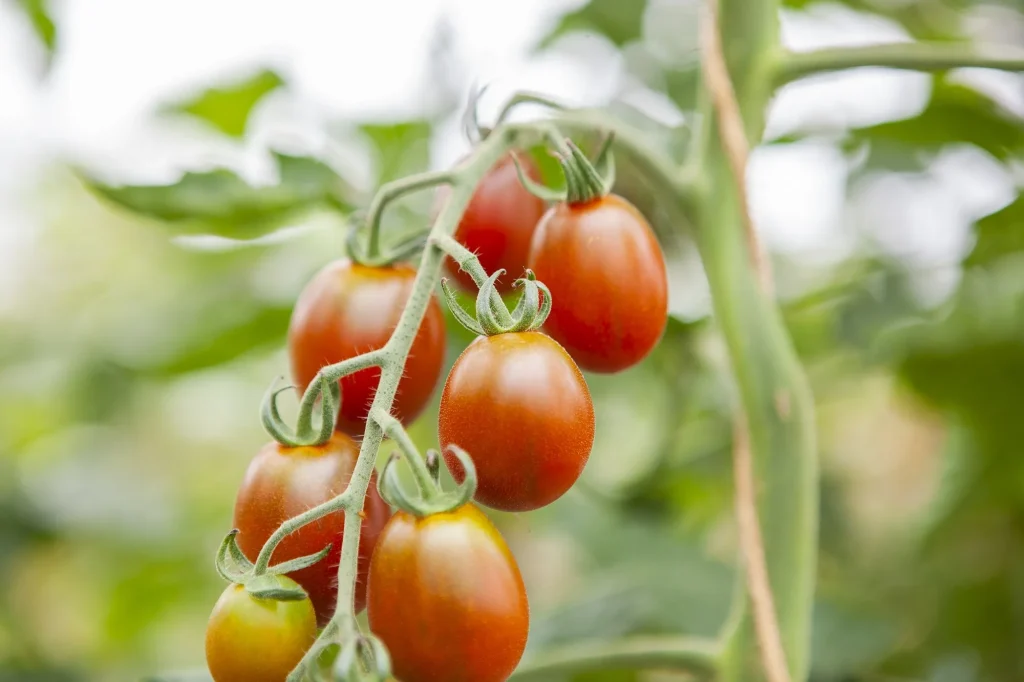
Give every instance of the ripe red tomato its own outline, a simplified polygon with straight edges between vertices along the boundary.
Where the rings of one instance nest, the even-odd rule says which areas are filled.
[[[476,499],[489,507],[510,511],[525,511],[545,506],[562,495],[579,477],[589,457],[595,434],[595,418],[592,400],[585,379],[569,355],[553,339],[536,331],[481,337],[472,342],[454,364],[443,390],[439,418],[439,439],[442,446],[456,444],[472,457],[478,476]],[[457,482],[465,477],[459,460],[446,451],[446,460]]]
[[[380,348],[387,342],[395,328],[411,293],[416,272],[410,266],[399,264],[386,267],[368,267],[343,259],[327,264],[300,293],[291,318],[288,343],[294,379],[303,391],[322,367]],[[414,340],[391,413],[407,424],[417,417],[429,400],[440,376],[444,359],[445,335],[444,317],[437,298],[431,297],[425,316]],[[369,368],[341,378],[341,404],[336,429],[357,437],[362,435],[369,408],[379,383],[380,368]]]
[[[336,432],[331,440],[320,446],[291,448],[272,442],[263,447],[250,464],[237,496],[234,514],[234,527],[240,531],[237,537],[239,547],[250,560],[255,561],[264,543],[282,522],[343,492],[349,481],[358,456],[358,449],[352,438]],[[332,543],[332,550],[327,557],[314,565],[288,574],[309,593],[320,624],[326,623],[334,611],[337,595],[337,573],[343,535],[344,513],[339,511],[303,528],[284,539],[274,552],[271,563],[275,564],[297,557],[314,554]],[[356,594],[356,608],[359,612],[365,605],[365,580],[371,554],[381,531],[391,514],[390,508],[378,495],[375,478],[371,478],[365,502],[359,549],[359,577]]]
[[[405,682],[503,682],[512,674],[525,648],[529,626],[529,610],[525,588],[517,564],[499,532],[479,509],[469,503],[451,512],[419,518],[400,510],[385,527],[371,562],[368,592],[368,616],[371,629],[385,644],[391,654],[395,676]]]
[[[253,597],[240,585],[234,584],[227,587],[215,605],[208,624],[205,640],[207,665],[215,682],[284,682],[288,674],[294,669],[316,638],[317,624],[313,606],[309,599],[293,601],[280,601]],[[292,582],[284,577],[286,583]]]
[[[488,274],[502,268],[507,272],[497,283],[497,289],[503,293],[511,291],[513,282],[522,275],[526,267],[532,235],[545,210],[545,202],[527,191],[520,182],[511,156],[506,156],[492,168],[477,187],[453,236],[468,249],[477,254],[481,264]],[[466,289],[472,291],[477,288],[469,274],[461,270],[456,262],[449,257],[446,261],[446,270]],[[539,171],[527,155],[520,154],[519,159],[525,173],[533,179],[540,181]],[[449,188],[441,187],[438,197],[439,203],[448,195]]]
[[[561,203],[549,209],[539,224],[532,243],[529,266],[551,292],[553,308],[543,328],[567,350],[582,368],[597,372],[616,372],[632,366],[644,358],[658,342],[667,323],[668,305],[668,283],[663,254],[650,226],[640,212],[626,200],[613,194],[588,203],[577,205]]]

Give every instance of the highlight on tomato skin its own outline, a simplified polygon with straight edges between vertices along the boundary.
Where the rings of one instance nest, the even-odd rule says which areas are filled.
[[[300,390],[304,390],[322,367],[383,347],[395,329],[412,291],[416,272],[411,266],[399,263],[382,267],[368,267],[343,258],[330,263],[318,272],[300,294],[293,310],[288,333],[288,347],[293,377]],[[423,320],[415,337],[396,396],[392,413],[405,424],[412,422],[427,405],[440,378],[445,356],[445,329],[444,316],[436,297],[432,296]],[[367,368],[340,379],[341,403],[336,429],[354,437],[362,437],[369,408],[379,383],[380,368]]]
[[[515,560],[499,532],[480,509],[468,503],[453,511],[420,518],[399,510],[383,530],[370,566],[367,613],[372,632],[384,642],[390,652],[395,676],[405,682],[503,682],[512,674],[524,651],[529,627],[529,608],[525,588]]]
[[[650,225],[638,209],[621,197],[613,194],[582,204],[559,203],[548,210],[537,227],[532,243],[529,266],[552,293],[552,309],[543,329],[563,346],[582,369],[602,373],[612,373],[624,370],[643,360],[657,344],[663,333],[668,319],[668,279],[663,253]]]
[[[537,331],[479,337],[471,343],[453,365],[442,392],[437,433],[443,448],[454,443],[471,455],[479,478],[474,499],[489,507],[506,511],[527,511],[546,506],[563,495],[578,479],[588,461],[595,435],[595,414],[589,389],[582,374],[567,352],[551,338]],[[445,449],[446,463],[459,484],[465,478],[460,462]]]
[[[532,238],[538,222],[546,210],[546,203],[525,189],[520,181],[511,155],[506,155],[491,168],[478,185],[454,234],[455,238],[472,252],[476,253],[485,271],[491,273],[503,268],[505,273],[496,285],[501,294],[510,292],[516,279],[522,276],[526,268]],[[450,257],[445,260],[446,270],[464,290],[475,292],[476,286],[471,277]],[[519,153],[517,157],[525,173],[538,182],[541,174],[527,153]],[[451,190],[447,186],[438,190],[435,212]]]
[[[208,623],[205,640],[207,666],[215,682],[284,682],[317,638],[317,622],[313,606],[309,599],[282,601],[256,598],[248,593],[242,585],[232,584],[225,589],[215,605]],[[293,582],[285,578],[286,583]]]
[[[264,446],[250,463],[236,498],[233,525],[240,531],[237,537],[238,545],[250,561],[255,561],[265,542],[283,522],[343,492],[347,486],[358,458],[358,447],[351,438],[338,432],[324,445],[292,448],[272,442]],[[318,622],[324,625],[334,612],[337,596],[337,573],[343,537],[344,512],[338,511],[304,527],[284,539],[274,552],[271,563],[276,564],[290,559],[317,553],[330,544],[332,548],[327,557],[314,565],[288,574],[307,591],[315,608]],[[370,558],[380,533],[391,514],[391,508],[380,498],[376,484],[376,475],[372,473],[364,506],[360,539],[355,604],[358,613],[365,607],[366,579]]]

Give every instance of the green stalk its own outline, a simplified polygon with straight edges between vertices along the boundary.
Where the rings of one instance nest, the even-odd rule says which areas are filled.
[[[893,44],[832,48],[800,53],[786,53],[779,62],[775,80],[776,85],[781,85],[810,75],[860,67],[882,67],[923,71],[941,71],[956,68],[985,68],[1024,72],[1024,49],[1007,45],[997,47],[977,46],[969,43],[963,44],[913,42]]]
[[[695,679],[714,679],[720,653],[718,642],[695,637],[667,636],[638,636],[624,639],[576,643],[567,645],[534,658],[520,666],[511,678],[516,682],[549,680],[553,677],[596,670],[648,668],[667,669],[685,671],[693,675]]]
[[[706,154],[699,164],[706,177],[698,204],[699,246],[709,281],[715,314],[727,345],[747,423],[756,484],[758,514],[766,551],[766,563],[782,643],[792,680],[805,680],[808,674],[811,619],[816,572],[818,500],[818,472],[813,399],[777,306],[764,292],[753,264],[744,230],[742,202],[716,120],[707,120],[707,141],[698,147]],[[777,0],[721,0],[719,18],[724,53],[742,115],[747,139],[757,143],[764,131],[764,113],[772,88],[770,77],[779,54]],[[720,678],[724,681],[765,680],[749,597],[744,589],[726,633]]]

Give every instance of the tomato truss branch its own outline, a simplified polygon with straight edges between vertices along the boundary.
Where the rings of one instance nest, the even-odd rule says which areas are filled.
[[[780,59],[776,72],[776,84],[780,85],[815,74],[862,67],[882,67],[923,71],[940,71],[957,68],[984,68],[1024,72],[1024,49],[1018,47],[919,42],[902,43],[851,47],[831,48],[807,52],[788,52]]]
[[[380,411],[371,412],[371,418],[377,422],[383,430],[386,436],[390,438],[398,445],[411,469],[422,494],[428,496],[437,493],[437,486],[427,466],[426,462],[411,439],[399,420],[386,412]]]
[[[300,682],[313,667],[325,647],[354,633],[354,592],[357,569],[362,508],[378,452],[385,434],[381,422],[394,433],[393,425],[388,419],[408,355],[440,274],[444,253],[437,241],[453,235],[476,187],[487,172],[513,147],[543,139],[543,129],[528,125],[507,125],[494,130],[456,169],[441,173],[424,173],[384,185],[372,202],[367,218],[368,225],[379,227],[381,213],[390,200],[409,192],[441,184],[451,184],[451,190],[433,225],[418,268],[412,291],[394,332],[383,348],[373,354],[375,363],[381,367],[381,378],[369,412],[376,417],[367,420],[358,458],[347,489],[338,496],[284,523],[270,539],[279,542],[290,533],[334,511],[345,510],[344,538],[338,570],[338,595],[336,611],[316,643],[289,677],[289,682]],[[341,363],[322,368],[321,374],[335,379],[345,374]],[[307,393],[319,390],[319,377],[311,383]],[[272,546],[261,551],[267,563],[273,550]]]
[[[380,252],[380,228],[383,211],[389,203],[407,194],[423,189],[453,182],[455,176],[449,171],[436,171],[409,176],[386,184],[375,194],[368,209],[367,220],[369,226],[368,253],[375,258]]]
[[[720,654],[720,646],[716,641],[697,637],[665,636],[638,636],[631,638],[585,642],[559,648],[527,661],[518,668],[511,679],[517,682],[527,682],[533,680],[547,680],[554,676],[583,672],[591,670],[647,668],[686,671],[700,679],[712,679],[715,675]]]

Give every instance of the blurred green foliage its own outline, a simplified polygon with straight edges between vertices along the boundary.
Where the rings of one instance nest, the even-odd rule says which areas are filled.
[[[165,186],[111,186],[57,169],[43,191],[56,198],[21,286],[23,297],[0,321],[0,681],[129,680],[154,671],[201,668],[204,620],[222,586],[212,567],[213,552],[229,525],[234,492],[250,456],[264,440],[256,415],[260,397],[273,376],[287,371],[283,345],[292,300],[316,268],[343,251],[347,215],[365,205],[369,191],[325,159],[271,152],[278,172],[273,185],[257,187],[228,168],[198,169]],[[826,269],[780,257],[782,279],[804,282],[784,299],[784,315],[812,380],[819,408],[823,468],[819,597],[815,612],[813,678],[820,682],[902,680],[1024,680],[1024,426],[1018,413],[1024,397],[1024,207],[1018,173],[1017,199],[978,221],[954,292],[938,306],[915,294],[916,266],[883,255],[861,234],[862,247]],[[734,584],[730,452],[733,399],[726,360],[710,318],[673,319],[660,346],[643,364],[619,376],[588,376],[597,407],[599,437],[582,483],[552,507],[527,515],[495,515],[520,560],[534,607],[529,652],[584,638],[678,632],[713,635],[723,622]],[[940,74],[920,115],[824,137],[849,155],[851,185],[877,173],[925,174],[938,153],[952,145],[972,145],[1007,170],[1024,160],[1024,122],[980,92]],[[344,123],[360,142],[345,153],[366,156],[374,185],[427,167],[440,115],[419,121]],[[592,0],[559,21],[540,43],[546,49],[574,31],[597,31],[623,50],[652,50],[647,1]],[[245,135],[249,113],[282,79],[266,70],[241,83],[221,84],[177,109],[205,120],[228,135]],[[847,0],[847,7],[890,17],[918,37],[955,38],[968,0],[890,3]],[[694,267],[687,226],[676,226],[626,160],[620,161],[618,189],[644,208],[663,236],[673,229],[672,272]],[[625,59],[639,81],[663,92],[685,113],[695,107],[696,69],[692,62]],[[425,223],[432,197],[420,194],[388,213],[388,234]],[[194,248],[169,236],[199,234],[254,241],[229,248]],[[669,679],[637,672],[609,671],[578,676],[578,682]],[[436,405],[411,430],[421,447],[434,446]],[[674,151],[686,144],[686,130],[668,131],[638,117]],[[471,339],[451,323],[449,364]],[[257,240],[282,226],[305,225],[285,240]],[[799,131],[775,145],[816,137]],[[808,10],[814,1],[793,0],[792,11]],[[26,2],[35,23],[43,4]]]

